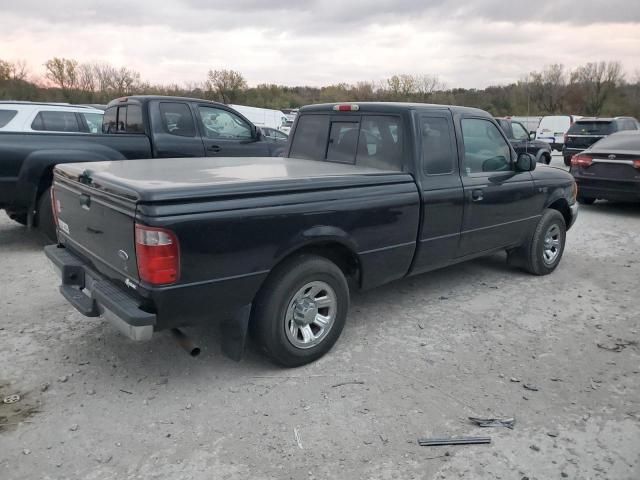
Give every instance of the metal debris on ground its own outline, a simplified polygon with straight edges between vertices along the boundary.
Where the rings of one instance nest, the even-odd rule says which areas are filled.
[[[491,444],[491,437],[445,437],[443,438],[422,438],[418,439],[418,444],[421,446],[434,446],[457,445],[486,444]]]
[[[514,428],[516,422],[515,418],[500,419],[496,418],[488,418],[468,417],[470,421],[474,423],[480,427],[505,427],[510,429]]]
[[[523,388],[524,388],[531,391],[539,391],[539,388],[536,386],[532,384],[523,384]]]
[[[294,429],[294,436],[297,444],[300,449],[303,449],[299,434],[297,427],[295,428]]]
[[[20,395],[18,394],[13,394],[4,397],[3,402],[5,404],[11,404],[19,402],[21,399]]]
[[[618,339],[614,342],[606,343],[596,343],[597,347],[605,350],[614,352],[618,353],[625,349],[626,347],[631,346],[638,346],[638,341],[630,341]]]
[[[347,385],[364,385],[365,383],[364,381],[356,380],[354,381],[348,381],[339,383],[332,385],[332,388],[334,388]]]

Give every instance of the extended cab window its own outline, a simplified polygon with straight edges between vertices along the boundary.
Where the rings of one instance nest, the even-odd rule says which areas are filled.
[[[465,153],[464,158],[464,169],[467,174],[484,173],[498,171],[507,171],[511,169],[511,151],[509,146],[496,125],[489,121],[482,119],[468,118],[461,121]]]
[[[126,107],[126,118],[125,123],[126,127],[125,129],[127,133],[144,133],[144,129],[142,117],[142,110],[140,105],[131,104]]]
[[[252,139],[251,127],[247,122],[237,115],[229,111],[217,108],[200,106],[199,111],[204,127],[205,137],[213,139],[245,140]]]
[[[456,159],[455,143],[450,122],[450,120],[444,117],[435,117],[421,116],[422,153],[424,172],[429,175],[436,175],[449,174],[453,172]]]
[[[360,126],[360,132],[356,160],[357,165],[388,170],[401,170],[402,166],[402,136],[401,121],[399,117],[391,116],[363,116]]]
[[[170,102],[161,102],[159,108],[163,127],[165,131],[173,135],[187,137],[194,137],[196,134],[196,130],[191,111],[188,105],[184,103]]]
[[[0,110],[0,128],[1,128],[5,126],[16,116],[17,112],[16,110]]]
[[[31,126],[32,130],[43,131],[68,132],[80,132],[82,131],[74,112],[56,111],[40,111],[34,119]]]
[[[315,160],[322,160],[325,158],[326,146],[329,130],[329,115],[314,115],[308,114],[300,116],[292,141],[290,156],[296,158]]]

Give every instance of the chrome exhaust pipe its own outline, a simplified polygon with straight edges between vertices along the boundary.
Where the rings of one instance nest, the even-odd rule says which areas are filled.
[[[197,357],[201,353],[201,349],[183,332],[177,328],[172,328],[171,332],[179,345],[192,357]]]

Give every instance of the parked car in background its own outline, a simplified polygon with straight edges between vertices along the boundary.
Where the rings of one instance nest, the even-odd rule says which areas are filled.
[[[636,119],[632,117],[598,118],[593,117],[583,117],[575,122],[570,128],[565,136],[565,143],[563,149],[563,154],[565,165],[570,166],[572,156],[588,148],[596,142],[605,137],[618,131],[633,130],[638,130],[639,127]]]
[[[578,202],[586,204],[592,204],[598,199],[604,199],[618,201],[640,201],[640,130],[627,130],[614,133],[597,142],[587,149],[572,157],[570,172],[574,177],[578,186]]]
[[[336,343],[346,321],[351,289],[369,289],[399,279],[507,249],[510,262],[536,275],[548,275],[559,265],[565,245],[566,231],[576,220],[575,181],[566,171],[536,164],[531,154],[517,155],[492,117],[479,109],[402,103],[318,104],[301,109],[288,146],[287,158],[154,159],[146,162],[130,161],[57,165],[53,190],[59,244],[44,248],[62,279],[61,293],[85,316],[103,315],[132,339],[148,339],[157,330],[221,321],[222,351],[239,359],[249,326],[261,348],[278,364],[295,367],[318,359]]]
[[[537,162],[549,165],[551,161],[552,150],[549,143],[533,139],[536,133],[531,133],[527,131],[525,126],[521,123],[508,118],[495,118],[511,143],[517,154],[526,153],[532,154],[535,157]]]
[[[269,157],[283,154],[284,146],[264,139],[261,132],[248,119],[226,105],[197,99],[159,96],[131,96],[117,99],[109,103],[105,112],[84,107],[54,106],[38,112],[42,106],[31,105],[29,117],[22,115],[30,129],[26,131],[8,131],[0,128],[0,205],[13,220],[25,225],[36,226],[52,239],[55,235],[49,192],[55,165],[61,163],[132,159],[220,156],[231,157],[244,156]],[[87,116],[100,114],[102,133],[89,133]],[[7,123],[17,117],[18,106],[3,106],[5,118],[11,117]],[[61,130],[43,130],[59,123]],[[65,112],[61,120],[58,111]],[[78,111],[65,111],[74,107]]]
[[[289,130],[287,127],[287,117],[282,111],[278,110],[269,109],[231,104],[230,107],[239,112],[251,121],[255,125],[259,127],[266,127],[282,131],[288,134]]]
[[[504,117],[513,121],[519,122],[526,128],[527,132],[531,133],[535,136],[540,122],[543,117],[541,116],[507,116],[509,117]]]
[[[287,142],[289,137],[286,133],[272,128],[266,127],[259,127],[265,139],[277,142]]]
[[[582,117],[577,115],[554,115],[552,116],[546,116],[542,118],[536,132],[536,139],[550,144],[553,150],[561,152],[564,144],[564,136],[575,121]]]
[[[103,111],[92,107],[76,105],[53,103],[21,102],[0,101],[0,132],[29,132],[33,133],[54,132],[79,133],[100,133],[102,125]]]

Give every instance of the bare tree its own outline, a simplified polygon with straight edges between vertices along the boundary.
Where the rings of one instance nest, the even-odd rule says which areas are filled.
[[[616,88],[623,84],[624,80],[624,73],[620,62],[606,62],[602,61],[589,63],[576,69],[573,73],[572,78],[572,83],[578,86],[582,89],[584,95],[585,113],[596,116],[600,114],[607,99]]]
[[[436,91],[444,89],[444,85],[439,79],[436,75],[423,74],[419,76],[415,77],[416,92],[418,93],[423,101],[428,99]]]
[[[107,96],[114,87],[114,81],[116,74],[116,69],[111,65],[104,63],[94,63],[92,66],[96,83],[96,87],[102,96]]]
[[[127,67],[121,67],[120,69],[115,71],[115,75],[113,79],[113,85],[116,95],[121,96],[131,94],[140,83],[140,73],[126,68]]]
[[[78,88],[83,92],[87,94],[90,99],[92,99],[97,90],[97,85],[95,73],[93,65],[87,63],[83,63],[78,66]]]
[[[46,78],[52,82],[61,89],[64,96],[69,100],[71,100],[73,90],[77,88],[78,80],[78,63],[76,60],[63,58],[54,57],[45,63],[46,71]]]
[[[241,73],[233,70],[210,70],[208,73],[207,86],[208,94],[213,97],[216,97],[226,104],[231,103],[238,98],[240,94],[248,87],[246,81]]]
[[[564,103],[567,87],[567,74],[562,64],[553,64],[548,66],[541,72],[533,72],[529,75],[531,81],[527,83],[531,95],[531,99],[543,113],[561,113],[564,107]]]
[[[10,79],[11,77],[11,63],[0,59],[0,81],[5,81]]]

